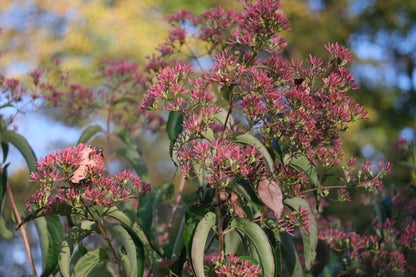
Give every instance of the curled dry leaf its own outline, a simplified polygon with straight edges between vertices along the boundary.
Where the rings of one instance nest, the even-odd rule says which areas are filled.
[[[262,177],[258,185],[257,192],[258,195],[261,201],[270,209],[274,212],[276,218],[280,218],[283,208],[283,199],[282,192],[280,188],[275,182],[268,179],[266,177]]]
[[[97,153],[100,155],[91,155],[93,151],[92,147],[88,147],[81,151],[81,157],[82,161],[79,166],[72,174],[70,178],[70,181],[75,184],[77,184],[81,182],[79,181],[86,179],[87,177],[88,168],[91,167],[102,166],[104,162],[104,157],[101,152]]]
[[[304,93],[309,94],[311,93],[311,88],[309,83],[307,79],[303,78],[296,78],[295,80],[294,78],[295,87],[298,89],[303,89],[304,91]]]
[[[244,218],[245,217],[245,213],[243,209],[239,206],[238,201],[238,197],[233,191],[231,194],[231,203],[233,206],[235,212],[240,218]]]

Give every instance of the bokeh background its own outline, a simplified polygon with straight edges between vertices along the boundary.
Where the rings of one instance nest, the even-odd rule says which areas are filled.
[[[416,1],[402,0],[389,1],[379,0],[281,0],[282,11],[289,17],[291,31],[282,33],[289,44],[283,55],[293,58],[304,58],[311,54],[326,57],[324,44],[337,41],[353,50],[355,61],[350,68],[362,87],[352,93],[352,97],[368,111],[369,120],[354,123],[343,138],[344,148],[348,154],[363,157],[375,161],[398,161],[401,157],[390,147],[400,137],[413,140],[416,132]],[[159,43],[163,42],[170,27],[163,20],[164,15],[183,9],[189,9],[198,14],[212,7],[221,6],[225,8],[242,9],[238,1],[224,0],[13,0],[0,0],[0,73],[8,77],[25,78],[25,74],[36,69],[50,66],[57,57],[62,60],[62,67],[71,71],[74,79],[86,86],[94,86],[93,71],[104,58],[124,58],[137,62],[142,69],[146,62],[146,56],[151,54]],[[28,105],[14,123],[14,128],[28,140],[38,158],[50,152],[76,143],[86,122],[65,122],[63,113],[55,110],[36,111]],[[144,133],[142,139],[144,154],[153,184],[172,182],[174,175],[174,168],[167,155],[168,142],[165,136],[152,133]],[[16,239],[3,239],[0,231],[0,276],[18,276],[31,273],[19,232],[14,233]],[[28,183],[28,173],[22,158],[13,149],[8,160],[11,164],[9,181],[18,202],[22,203],[31,193]],[[368,223],[368,216],[359,201],[352,203],[339,204],[330,212],[337,213],[345,224],[354,224],[358,229]],[[395,188],[407,183],[414,176],[398,165],[385,182],[387,188]],[[36,247],[36,233],[30,231],[33,226],[29,225],[30,238],[34,248],[33,254],[40,267],[41,261],[40,252]],[[8,225],[13,226],[13,216],[7,208],[8,198],[2,204],[7,206],[3,215]],[[13,110],[2,109],[6,115]],[[124,167],[121,161],[116,167]],[[100,136],[95,140],[100,144]],[[98,118],[96,124],[102,124]]]

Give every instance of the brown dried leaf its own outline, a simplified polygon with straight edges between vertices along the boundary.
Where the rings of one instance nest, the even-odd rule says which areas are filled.
[[[311,92],[311,88],[309,83],[307,79],[303,78],[298,78],[294,79],[295,88],[299,88],[303,90],[306,94],[310,94]]]
[[[86,179],[88,170],[89,167],[98,166],[102,165],[104,161],[104,156],[92,158],[91,155],[93,149],[89,147],[88,147],[81,151],[81,157],[82,161],[79,166],[72,174],[70,178],[70,181],[75,184],[77,184],[81,182],[79,181]]]
[[[260,199],[266,206],[274,212],[275,216],[277,219],[281,216],[283,208],[283,199],[282,192],[279,186],[273,181],[271,181],[265,177],[262,177],[258,185],[257,192]]]
[[[246,218],[244,210],[239,206],[238,201],[238,197],[233,191],[231,194],[231,203],[233,206],[235,213],[241,218]]]

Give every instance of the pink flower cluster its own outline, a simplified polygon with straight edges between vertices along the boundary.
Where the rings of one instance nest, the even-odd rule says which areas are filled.
[[[231,253],[227,256],[225,261],[218,262],[216,267],[215,272],[218,276],[227,277],[235,277],[239,276],[246,277],[252,277],[256,276],[261,273],[260,265],[256,265],[252,264],[249,260],[243,260]]]
[[[70,75],[69,72],[62,71],[59,66],[60,63],[56,62],[55,67],[41,70],[36,70],[29,73],[33,83],[32,94],[32,99],[42,98],[44,101],[43,106],[61,107],[65,108],[65,119],[68,119],[72,117],[76,117],[78,118],[87,116],[98,111],[96,101],[97,103],[97,93],[91,88],[78,83],[69,83],[69,79]]]
[[[382,178],[391,172],[392,166],[391,162],[380,162],[376,165],[371,161],[365,160],[362,164],[357,166],[357,162],[356,158],[352,157],[346,161],[346,165],[341,167],[342,177],[340,177],[340,183],[342,183],[347,187],[362,187],[369,191],[374,191],[379,190],[383,188]],[[338,200],[349,200],[349,196],[348,192],[344,189],[340,189],[338,192],[340,199]]]
[[[1,129],[5,129],[14,122],[17,116],[20,112],[20,104],[25,103],[24,97],[27,93],[27,89],[25,88],[20,80],[13,78],[8,78],[0,73],[0,97],[1,105],[0,109],[9,108],[13,108],[14,110],[9,111],[6,113],[0,115],[0,123]],[[37,98],[34,95],[33,100]],[[9,114],[6,118],[5,114]],[[1,51],[0,54],[1,57]]]
[[[254,174],[262,156],[256,148],[249,146],[245,146],[225,140],[215,139],[209,140],[192,140],[181,146],[177,153],[178,158],[181,169],[184,174],[194,176],[202,176],[208,184],[216,188],[225,188],[233,183],[237,174],[247,178],[250,174]],[[195,167],[193,163],[196,159],[198,162],[198,167]]]
[[[400,151],[402,155],[410,157],[414,155],[414,152],[416,148],[416,137],[413,137],[413,139],[409,139],[409,140],[403,137],[400,137],[392,146],[392,150],[398,150]]]
[[[130,62],[123,58],[119,59],[113,60],[108,59],[104,59],[100,70],[101,75],[105,78],[111,80],[115,78],[118,78],[122,80],[131,79],[135,80],[138,83],[144,84],[144,76],[139,74],[138,67],[137,63]]]
[[[91,118],[102,110],[106,111],[108,122],[113,122],[116,127],[123,130],[134,131],[140,123],[151,129],[158,129],[163,121],[161,117],[149,111],[141,113],[136,109],[136,101],[141,101],[144,89],[150,78],[141,72],[137,63],[121,58],[119,59],[104,59],[95,72],[96,76],[104,82],[98,87],[86,86],[80,83],[74,82],[70,82],[70,72],[63,71],[60,67],[60,60],[57,60],[54,67],[46,69],[34,71],[28,74],[32,80],[33,86],[31,95],[33,99],[41,98],[44,106],[61,107],[65,116],[65,120],[78,120],[81,118]]]
[[[294,232],[296,228],[300,228],[304,233],[310,234],[309,229],[311,226],[311,214],[306,208],[300,207],[299,207],[298,211],[293,211],[285,214],[280,218],[278,219],[277,224],[277,228],[278,228],[280,232],[285,232],[292,236],[294,236]]]
[[[136,109],[136,101],[141,101],[144,89],[147,85],[149,77],[141,72],[137,63],[129,61],[123,58],[118,59],[104,59],[102,63],[96,72],[99,77],[104,80],[102,86],[98,92],[100,98],[94,103],[97,107],[101,106],[107,113],[107,120],[114,123],[115,128],[132,132],[135,131],[140,124],[151,129],[158,129],[163,120],[159,117],[148,111],[142,113]]]
[[[385,276],[399,272],[407,272],[416,270],[407,261],[412,259],[412,254],[415,249],[415,241],[416,223],[410,222],[401,232],[394,227],[395,223],[387,219],[382,226],[376,226],[374,234],[370,235],[361,235],[354,232],[346,233],[337,229],[327,228],[323,229],[319,234],[319,239],[326,241],[331,250],[340,255],[349,258],[344,260],[344,267],[358,275],[375,276]]]
[[[377,167],[370,161],[365,161],[358,169],[358,174],[357,176],[359,185],[365,188],[369,191],[373,191],[382,188],[383,184],[381,180],[382,177],[391,172],[392,165],[388,162],[384,163],[385,162],[380,162]]]
[[[31,172],[31,182],[40,182],[40,189],[26,202],[26,209],[37,212],[41,210],[41,215],[46,215],[66,213],[75,209],[97,205],[107,207],[111,207],[129,199],[151,191],[151,186],[143,181],[129,170],[125,170],[118,173],[113,176],[106,176],[103,169],[104,159],[102,152],[94,148],[81,143],[80,145],[51,153],[39,160],[36,172]]]

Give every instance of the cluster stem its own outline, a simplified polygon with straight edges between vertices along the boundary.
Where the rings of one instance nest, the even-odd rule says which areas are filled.
[[[222,262],[224,259],[224,235],[222,223],[222,215],[221,206],[220,191],[217,190],[216,195],[218,215],[218,230],[219,244],[220,256]]]
[[[22,237],[25,247],[28,257],[32,272],[33,275],[37,277],[38,276],[36,270],[33,259],[29,243],[27,237],[25,229],[25,226],[21,226],[20,229]],[[20,226],[22,221],[13,196],[9,183],[7,181],[6,187],[10,200],[11,204],[19,226]]]
[[[107,243],[108,244],[115,259],[115,261],[119,269],[120,275],[120,276],[125,277],[125,275],[121,262],[116,253],[110,239],[108,237],[104,229],[101,224],[90,210],[89,208],[85,206],[85,207],[87,211],[90,215],[92,219],[96,224],[104,238],[104,239]]]
[[[170,230],[173,224],[173,222],[181,200],[186,179],[186,178],[185,174],[182,174],[181,180],[179,185],[178,190],[176,197],[175,202],[172,209],[171,216],[167,225],[165,233],[162,240],[162,244],[166,243],[168,239]]]

